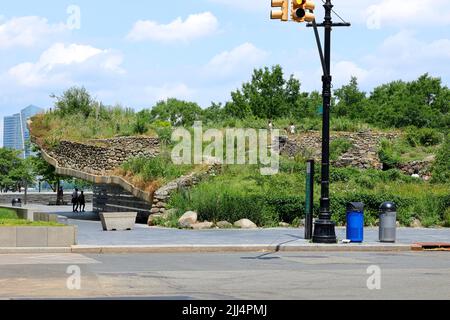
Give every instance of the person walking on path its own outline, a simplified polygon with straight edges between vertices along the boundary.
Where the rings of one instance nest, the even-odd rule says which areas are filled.
[[[80,212],[85,212],[85,207],[86,203],[85,198],[84,191],[81,191],[81,193],[78,198],[78,201]]]
[[[78,206],[79,208],[78,199],[78,189],[76,188],[72,194],[72,200],[73,208],[73,212],[78,212]]]

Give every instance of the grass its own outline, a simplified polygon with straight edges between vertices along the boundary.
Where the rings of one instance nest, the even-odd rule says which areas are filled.
[[[0,209],[0,227],[10,227],[19,226],[42,227],[60,227],[65,225],[61,224],[54,222],[32,222],[27,220],[19,219],[15,211],[8,209]]]
[[[154,191],[161,186],[173,180],[201,168],[193,165],[174,165],[169,154],[163,153],[153,158],[138,157],[130,159],[123,164],[122,164],[120,168],[116,169],[115,174],[123,177],[139,188],[148,192]]]
[[[115,107],[116,108],[105,109],[99,116],[93,115],[86,117],[81,114],[67,115],[63,117],[56,113],[49,112],[35,116],[32,120],[31,131],[34,137],[38,138],[46,147],[50,148],[58,144],[61,139],[78,142],[83,142],[93,139],[105,139],[120,136],[129,136],[134,135],[134,127],[136,120],[136,115],[132,110]],[[156,136],[154,131],[150,130],[144,134],[147,136]]]
[[[305,164],[300,161],[282,159],[281,172],[274,176],[260,176],[257,166],[225,166],[221,174],[202,183],[193,189],[180,191],[171,198],[170,207],[180,209],[180,213],[190,210],[197,211],[200,219],[214,222],[226,220],[232,223],[245,217],[264,227],[276,226],[280,222],[297,223],[304,215],[305,181]],[[342,169],[333,168],[331,190],[333,219],[340,225],[345,224],[346,204],[352,201],[363,201],[366,205],[366,225],[375,225],[378,218],[378,208],[384,201],[395,201],[399,207],[398,218],[401,224],[407,226],[417,217],[425,226],[448,225],[448,212],[450,205],[450,187],[445,184],[432,184],[406,176],[397,170],[391,170],[386,172],[374,170]],[[320,192],[320,175],[317,167],[316,177],[314,210],[318,215]]]

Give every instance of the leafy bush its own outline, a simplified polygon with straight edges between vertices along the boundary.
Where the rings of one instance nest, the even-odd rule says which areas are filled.
[[[75,114],[82,114],[86,119],[94,110],[94,106],[95,102],[87,90],[83,87],[72,87],[64,92],[61,96],[58,97],[54,96],[56,99],[55,107],[56,105],[56,111],[63,116]]]
[[[406,134],[405,138],[408,143],[411,147],[424,146],[434,146],[440,144],[442,141],[442,134],[435,129],[427,128],[419,128],[411,127],[406,130]]]
[[[334,161],[338,160],[340,156],[349,151],[353,146],[353,144],[347,139],[341,138],[340,138],[333,140],[330,144],[330,158],[333,162]]]
[[[0,209],[0,220],[4,220],[9,219],[9,220],[18,219],[18,217],[15,211],[7,209]]]
[[[401,162],[401,159],[397,152],[394,150],[392,142],[384,138],[381,142],[381,147],[378,153],[379,155],[380,161],[382,162],[384,170],[392,169],[397,167]]]
[[[231,188],[226,184],[205,183],[192,190],[188,196],[182,193],[177,194],[171,198],[170,203],[172,207],[181,208],[185,211],[192,210],[198,212],[200,220],[206,220],[216,222],[226,220],[232,223],[241,219],[246,218],[251,220],[259,226],[274,226],[277,221],[274,211],[265,202],[264,197],[254,194],[249,194],[238,189]]]
[[[450,183],[450,134],[447,135],[444,143],[441,147],[436,156],[436,159],[432,169],[433,177],[433,182],[438,183]]]
[[[157,180],[164,179],[165,181],[174,179],[179,177],[185,174],[193,169],[193,166],[185,165],[175,165],[171,160],[169,154],[164,154],[153,158],[139,157],[134,158],[130,159],[124,163],[121,167],[126,173],[130,173],[135,176],[138,176],[142,178],[144,182],[149,182]]]
[[[450,207],[449,207],[445,210],[444,215],[444,227],[449,227],[450,229]]]

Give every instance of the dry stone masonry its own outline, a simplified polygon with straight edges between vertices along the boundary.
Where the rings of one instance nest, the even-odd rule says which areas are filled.
[[[172,193],[181,189],[195,186],[207,177],[216,175],[220,169],[220,165],[213,165],[208,170],[201,172],[195,172],[181,177],[167,184],[154,192],[153,203],[151,211],[151,215],[159,215],[164,213],[167,208],[167,204],[170,199]]]
[[[92,140],[85,144],[66,141],[62,141],[53,149],[49,153],[52,157],[56,159],[61,167],[73,169],[96,175],[103,175],[107,172],[115,169],[129,159],[138,156],[153,157],[158,155],[160,142],[158,138],[132,137],[123,137],[104,140]]]
[[[400,136],[395,133],[384,133],[367,131],[365,132],[336,132],[331,134],[331,141],[338,139],[346,139],[354,146],[348,151],[332,164],[338,167],[345,167],[349,166],[364,169],[373,168],[378,169],[382,169],[382,165],[378,156],[379,143],[383,139],[395,140]],[[280,147],[282,154],[292,157],[300,154],[314,159],[320,162],[321,154],[321,132],[308,132],[297,136],[289,138],[282,142]]]

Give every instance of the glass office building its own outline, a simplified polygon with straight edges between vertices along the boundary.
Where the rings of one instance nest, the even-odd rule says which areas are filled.
[[[29,131],[27,125],[27,120],[33,116],[43,111],[43,109],[30,105],[19,113],[11,116],[4,117],[3,147],[12,149],[17,150],[21,152],[21,158],[26,158],[33,154],[29,142],[30,136]]]

